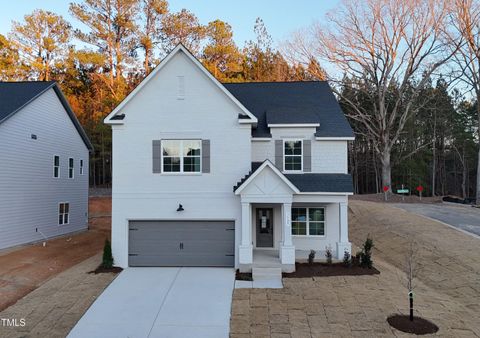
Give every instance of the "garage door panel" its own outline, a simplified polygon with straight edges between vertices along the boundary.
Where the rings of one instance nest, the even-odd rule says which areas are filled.
[[[129,228],[129,266],[234,266],[234,221],[130,221]]]

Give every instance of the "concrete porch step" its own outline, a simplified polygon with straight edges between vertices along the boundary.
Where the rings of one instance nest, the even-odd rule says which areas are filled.
[[[252,276],[254,280],[263,279],[273,279],[277,278],[281,280],[282,276],[282,272],[281,268],[273,267],[253,267],[252,270]]]

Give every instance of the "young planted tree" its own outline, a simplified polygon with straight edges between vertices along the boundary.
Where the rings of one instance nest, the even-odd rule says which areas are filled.
[[[477,0],[455,0],[452,4],[452,12],[450,25],[453,29],[448,31],[451,43],[454,44],[455,41],[463,41],[454,56],[454,60],[458,67],[457,74],[457,78],[462,82],[467,85],[469,90],[473,93],[477,103],[477,130],[480,144],[480,105],[480,75],[480,2]],[[476,200],[477,205],[480,205],[480,145],[478,147],[477,165]]]
[[[300,62],[308,62],[313,59],[328,61],[335,71],[328,75],[337,95],[350,107],[350,118],[358,122],[363,128],[378,156],[381,166],[382,186],[391,187],[392,151],[403,132],[408,119],[416,108],[414,104],[419,98],[419,93],[434,71],[450,59],[454,51],[448,49],[442,38],[443,29],[448,12],[447,1],[439,0],[414,0],[402,1],[380,0],[365,0],[359,1],[345,0],[339,9],[331,13],[324,24],[316,23],[307,31],[298,32],[286,45],[289,54]],[[370,103],[367,107],[344,95],[339,84],[345,75],[353,81],[351,90],[361,93],[352,97],[360,97]]]
[[[31,14],[24,16],[24,22],[19,22],[13,21],[10,37],[18,49],[21,59],[31,70],[31,76],[35,79],[43,81],[49,81],[53,70],[62,60],[68,50],[68,44],[71,39],[71,27],[69,23],[60,16],[48,11],[40,10],[36,10]]]
[[[405,266],[406,286],[408,290],[409,304],[409,315],[410,321],[414,321],[414,314],[413,299],[414,295],[413,293],[415,286],[414,282],[417,276],[418,272],[418,262],[417,264],[418,256],[418,247],[414,240],[410,240],[408,249],[407,250],[405,258]]]

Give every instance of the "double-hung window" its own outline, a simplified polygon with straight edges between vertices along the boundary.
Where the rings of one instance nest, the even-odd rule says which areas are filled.
[[[162,172],[167,173],[201,173],[201,140],[162,140]]]
[[[311,208],[292,208],[292,235],[309,236],[325,236],[325,208],[321,207],[313,207]]]
[[[80,175],[84,175],[84,165],[83,167],[84,163],[82,159],[79,162],[79,173]]]
[[[74,177],[74,160],[73,158],[69,158],[69,160],[68,165],[69,163],[68,169],[69,167],[68,174],[68,178],[73,179]]]
[[[53,177],[55,178],[59,178],[60,174],[60,157],[56,155],[55,154],[53,161]]]
[[[302,140],[284,140],[284,171],[302,171],[303,166],[302,151],[303,153],[302,144]]]
[[[69,203],[65,202],[61,203],[59,203],[58,218],[58,224],[61,225],[65,224],[69,224]]]

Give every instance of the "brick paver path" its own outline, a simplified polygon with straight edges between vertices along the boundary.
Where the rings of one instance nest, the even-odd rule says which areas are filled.
[[[238,289],[234,291],[231,322],[231,337],[269,337],[273,338],[302,337],[380,337],[409,336],[389,327],[386,318],[392,313],[408,313],[408,304],[402,269],[405,258],[405,251],[411,237],[415,238],[421,248],[419,261],[421,268],[415,291],[416,314],[433,321],[440,327],[437,337],[480,337],[480,241],[443,225],[383,204],[355,201],[350,203],[350,237],[359,246],[369,232],[375,240],[374,262],[382,274],[373,276],[308,278],[304,279],[284,279],[284,289],[277,290],[253,289]]]
[[[116,275],[111,273],[97,274],[98,275],[86,273],[96,268],[101,260],[102,255],[98,254],[61,273],[27,295],[16,303],[0,313],[0,318],[20,320],[24,317],[26,323],[25,327],[8,327],[0,325],[0,337],[4,338],[22,337],[61,338],[65,337],[101,292],[109,285]]]

